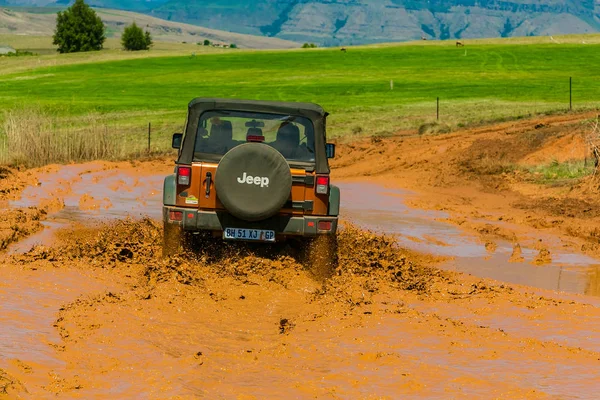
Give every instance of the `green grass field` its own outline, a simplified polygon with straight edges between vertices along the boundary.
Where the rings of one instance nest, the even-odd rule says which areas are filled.
[[[35,63],[15,73],[5,70],[0,76],[0,108],[7,110],[35,105],[58,117],[73,118],[94,113],[113,123],[139,125],[149,122],[169,125],[184,122],[186,105],[195,96],[317,102],[330,112],[330,135],[338,137],[371,134],[389,134],[405,128],[414,128],[436,119],[436,97],[440,97],[441,122],[453,126],[564,109],[569,107],[569,77],[573,77],[573,103],[575,108],[596,108],[600,100],[600,82],[594,74],[600,65],[600,44],[543,43],[515,44],[509,41],[492,44],[474,44],[458,49],[450,43],[429,43],[393,46],[385,45],[351,48],[345,54],[338,49],[276,51],[229,51],[220,53],[102,61],[89,60],[83,64],[35,67]],[[75,59],[90,55],[66,55]]]

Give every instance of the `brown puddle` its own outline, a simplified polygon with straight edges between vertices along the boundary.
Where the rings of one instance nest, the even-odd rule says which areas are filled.
[[[48,167],[48,171],[37,176],[40,184],[36,186],[29,186],[23,191],[20,199],[6,203],[10,207],[26,207],[51,204],[48,218],[42,222],[44,230],[10,246],[8,251],[12,254],[26,252],[36,245],[52,245],[57,229],[69,227],[74,223],[88,224],[129,217],[137,218],[144,216],[160,219],[162,214],[162,185],[164,177],[172,167],[159,163],[156,168],[164,174],[146,170],[140,171],[127,163],[127,168],[120,169],[101,163],[88,163],[64,166]]]
[[[40,186],[29,186],[23,191],[20,200],[10,202],[11,207],[24,207],[33,206],[56,199],[61,199],[65,206],[53,213],[52,217],[58,220],[79,221],[117,219],[127,216],[137,217],[148,216],[155,218],[160,218],[162,214],[162,185],[165,174],[157,174],[152,171],[140,171],[133,167],[122,169],[108,168],[102,163],[93,164],[89,163],[58,167],[38,176]],[[160,171],[169,171],[169,166],[161,165],[156,168]]]
[[[51,384],[53,374],[64,369],[67,364],[58,354],[62,341],[54,325],[57,310],[67,303],[87,293],[103,290],[105,286],[77,271],[63,269],[44,271],[14,269],[0,261],[0,266],[3,272],[0,282],[0,365],[9,372],[27,374],[28,381],[37,383],[28,387],[29,398],[44,398],[49,394],[44,391],[40,391],[41,387]]]
[[[586,255],[561,251],[553,248],[551,260],[541,266],[532,264],[541,251],[524,245],[520,246],[522,260],[511,262],[515,245],[505,240],[494,239],[493,253],[479,237],[468,233],[449,223],[439,222],[450,217],[447,213],[440,211],[427,211],[411,208],[404,201],[412,196],[411,192],[385,188],[374,184],[358,183],[341,183],[340,187],[342,192],[342,216],[365,228],[397,236],[401,246],[421,252],[454,258],[444,266],[449,269],[467,273],[480,277],[489,278],[509,283],[518,284],[544,289],[596,296],[600,296],[600,261]],[[535,239],[543,239],[545,243],[553,244],[560,241],[549,235],[541,234]]]

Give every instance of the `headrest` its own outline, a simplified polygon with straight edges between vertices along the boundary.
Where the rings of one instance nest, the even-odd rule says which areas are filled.
[[[300,139],[300,131],[298,127],[288,122],[283,122],[277,132],[277,140],[282,140],[287,141],[295,145],[299,145]]]
[[[222,141],[229,140],[230,142],[233,138],[232,125],[231,121],[225,121],[221,120],[219,124],[212,124],[210,134],[211,139]]]

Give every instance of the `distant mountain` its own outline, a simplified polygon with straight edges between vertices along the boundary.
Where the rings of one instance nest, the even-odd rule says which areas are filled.
[[[313,42],[325,45],[352,44],[412,40],[424,37],[430,39],[454,39],[461,38],[521,36],[600,32],[600,0],[426,0],[201,0],[88,0],[91,5],[141,11],[168,20],[185,22],[228,31],[268,36],[303,42]],[[49,5],[48,0],[0,0],[0,2],[33,5]]]
[[[191,23],[254,34],[261,34],[299,41],[312,41],[327,45],[348,44],[411,40],[423,37],[430,39],[448,39],[486,37],[501,37],[595,32],[600,30],[600,0],[567,1],[547,0],[430,0],[426,1],[406,0],[324,0],[320,1],[290,0],[223,1],[219,0],[193,1],[171,0],[153,9],[152,14],[168,19],[185,20]]]

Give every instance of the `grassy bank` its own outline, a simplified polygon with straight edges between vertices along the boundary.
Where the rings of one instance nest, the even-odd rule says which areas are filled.
[[[495,44],[469,44],[461,49],[446,43],[431,43],[393,46],[385,45],[351,48],[345,53],[335,49],[276,51],[236,51],[181,56],[173,56],[165,52],[162,57],[117,60],[118,50],[58,57],[57,66],[44,64],[45,57],[24,61],[32,65],[7,67],[0,63],[0,107],[4,109],[20,109],[34,104],[57,120],[99,115],[115,124],[143,126],[148,123],[180,126],[184,121],[187,101],[197,96],[317,102],[330,112],[329,134],[336,137],[349,137],[370,134],[390,134],[402,129],[413,129],[436,120],[436,97],[440,98],[440,122],[451,127],[483,121],[498,120],[569,109],[569,78],[573,78],[574,109],[595,108],[600,97],[600,82],[591,74],[590,66],[600,64],[600,44],[540,43],[517,44],[509,41]],[[85,64],[77,63],[88,57]]]
[[[163,123],[152,126],[136,124],[116,124],[106,116],[91,114],[77,118],[57,118],[34,107],[30,107],[21,110],[4,113],[0,139],[0,164],[19,165],[34,167],[55,163],[79,162],[98,159],[109,160],[133,159],[170,153],[171,134],[179,127]]]

